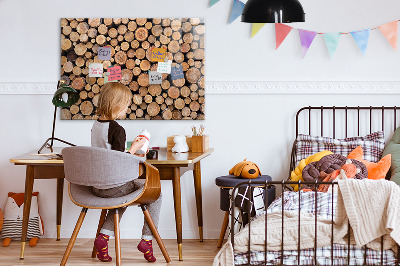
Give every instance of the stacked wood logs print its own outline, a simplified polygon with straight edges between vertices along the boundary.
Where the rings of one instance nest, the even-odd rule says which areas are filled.
[[[131,88],[133,100],[125,119],[178,120],[184,119],[199,120],[204,120],[205,96],[205,27],[203,19],[197,18],[62,18],[61,23],[61,79],[80,93],[80,99],[75,105],[61,110],[61,119],[97,119],[95,112],[100,91],[105,82],[105,77],[89,77],[89,63],[102,63],[104,73],[111,66],[121,66],[121,83]],[[172,68],[179,64],[183,69],[184,77],[179,79],[172,79],[170,74],[162,73],[162,83],[149,85],[149,71],[157,71],[159,61],[152,61],[152,52],[153,48],[162,48],[166,50],[166,61],[172,60]],[[98,51],[100,47],[111,47],[111,60],[99,60]]]

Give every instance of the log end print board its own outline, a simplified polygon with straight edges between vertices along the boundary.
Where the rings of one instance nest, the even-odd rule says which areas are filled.
[[[75,119],[97,119],[95,112],[101,87],[107,82],[119,82],[129,87],[133,95],[133,100],[125,119],[170,120],[204,120],[205,96],[205,27],[204,20],[200,18],[62,18],[61,23],[61,79],[80,93],[80,99],[75,105],[61,110],[61,117],[66,120]]]

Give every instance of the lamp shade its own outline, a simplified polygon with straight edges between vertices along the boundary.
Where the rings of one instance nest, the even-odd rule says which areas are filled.
[[[249,0],[245,5],[242,14],[242,22],[253,23],[280,23],[301,22],[305,22],[305,16],[303,8],[301,4],[298,0]]]
[[[60,84],[58,90],[54,93],[52,101],[53,105],[57,107],[69,107],[78,102],[79,98],[79,93],[74,89],[64,84]]]

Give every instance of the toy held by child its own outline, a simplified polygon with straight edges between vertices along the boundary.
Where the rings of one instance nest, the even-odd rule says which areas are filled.
[[[142,147],[138,150],[137,149],[136,154],[147,154],[149,145],[150,138],[150,134],[145,128],[138,136],[138,138],[144,138],[146,140]]]
[[[132,100],[132,94],[129,88],[117,82],[112,82],[104,85],[99,96],[97,112],[99,119],[94,122],[91,132],[91,142],[92,146],[125,152],[126,134],[124,128],[118,124],[115,120],[119,118],[124,118]],[[109,237],[114,235],[114,224],[113,217],[116,209],[108,210],[106,218],[99,235],[94,242],[95,247],[97,250],[97,258],[102,261],[107,262],[112,260],[108,253],[108,245]],[[99,197],[106,198],[122,197],[142,188],[145,184],[137,181],[138,176],[131,176],[133,180],[115,187],[92,187],[93,194]],[[144,254],[144,258],[151,263],[157,261],[153,254],[152,243],[152,233],[150,228],[145,220],[142,232],[142,240],[136,248]],[[148,151],[148,144],[150,135],[147,131],[141,133],[132,143],[128,153],[144,158]],[[146,205],[156,227],[158,226],[159,217],[162,199],[161,195],[155,202]],[[127,207],[117,209],[121,219]]]

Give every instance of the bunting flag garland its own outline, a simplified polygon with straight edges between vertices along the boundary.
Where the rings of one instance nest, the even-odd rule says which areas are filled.
[[[252,31],[251,38],[253,38],[266,23],[252,23]]]
[[[304,58],[307,52],[315,37],[317,33],[317,32],[310,31],[298,29],[299,32],[300,40],[302,48],[302,58]]]
[[[229,23],[231,23],[235,20],[240,16],[241,16],[243,10],[245,5],[244,3],[238,0],[233,0],[233,4],[231,14],[229,21]]]
[[[366,30],[359,31],[355,31],[351,32],[352,35],[357,44],[361,51],[364,56],[367,48],[370,33],[370,29],[364,29]]]
[[[340,36],[343,34],[339,33],[325,33],[323,35],[327,48],[331,58],[333,57],[335,51],[336,51],[339,42]]]
[[[209,8],[210,7],[211,7],[215,4],[221,0],[210,0]]]
[[[394,22],[387,23],[378,27],[380,31],[381,31],[388,41],[395,51],[397,48],[397,37],[398,25],[398,21],[392,21]]]
[[[325,33],[317,32],[295,28],[279,23],[275,23],[276,45],[277,50],[292,30],[298,30],[299,32],[300,40],[302,48],[302,57],[304,58],[308,50],[316,36],[318,34],[322,35],[331,58],[333,58],[334,55],[339,43],[341,35],[346,34],[351,34],[363,55],[365,55],[367,49],[371,30],[380,30],[395,51],[397,48],[398,20],[397,20],[376,27],[358,31],[345,32]],[[229,25],[240,16],[243,11],[245,4],[242,0],[233,0],[231,13],[229,19]],[[252,28],[251,39],[255,36],[266,23],[252,23]],[[213,6],[221,0],[210,0],[209,7]]]
[[[284,24],[279,23],[275,23],[276,41],[276,49],[278,49],[278,48],[290,32],[292,29],[293,28]]]

